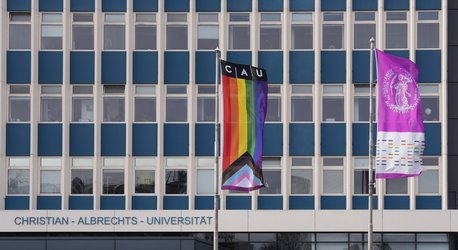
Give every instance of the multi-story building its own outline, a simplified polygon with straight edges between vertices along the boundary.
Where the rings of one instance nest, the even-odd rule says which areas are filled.
[[[0,197],[0,249],[130,249],[209,249],[212,243],[214,189],[215,47],[220,47],[223,58],[236,63],[249,64],[267,69],[269,80],[268,112],[264,140],[264,171],[267,187],[251,193],[221,191],[219,219],[221,249],[365,249],[368,223],[369,39],[374,36],[377,48],[415,61],[420,67],[419,81],[426,132],[423,173],[419,178],[377,180],[374,217],[374,242],[379,249],[457,249],[458,215],[457,209],[458,148],[457,139],[458,71],[453,59],[458,57],[458,33],[454,30],[458,16],[458,1],[435,0],[76,0],[2,0],[0,18]]]

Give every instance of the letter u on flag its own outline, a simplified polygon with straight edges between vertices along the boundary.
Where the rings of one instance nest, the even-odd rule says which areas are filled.
[[[422,162],[421,158],[425,144],[424,139],[424,130],[421,100],[417,84],[419,71],[418,66],[414,63],[407,59],[394,56],[376,49],[376,55],[378,79],[378,119],[376,161],[376,178],[400,178],[420,175]]]
[[[257,68],[252,66],[236,64],[221,60],[224,107],[224,132],[223,157],[222,189],[249,191],[258,189],[265,186],[262,171],[263,131],[267,108],[267,72],[263,69]]]

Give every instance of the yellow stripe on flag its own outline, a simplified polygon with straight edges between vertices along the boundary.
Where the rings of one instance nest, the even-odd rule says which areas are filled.
[[[239,118],[239,148],[238,152],[239,156],[240,156],[246,152],[247,152],[247,120],[246,99],[246,84],[244,79],[237,79],[238,95]]]

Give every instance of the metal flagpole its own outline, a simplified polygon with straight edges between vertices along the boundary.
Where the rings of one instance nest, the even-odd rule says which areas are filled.
[[[369,107],[370,111],[369,124],[369,171],[368,173],[369,177],[368,190],[369,194],[368,201],[369,219],[368,232],[368,250],[372,250],[373,248],[373,206],[373,196],[375,183],[373,177],[373,146],[373,121],[374,115],[373,108],[373,99],[372,101],[373,93],[373,58],[375,46],[375,39],[372,37],[370,40],[370,92]]]
[[[218,250],[218,223],[219,201],[219,129],[220,131],[219,117],[219,68],[221,56],[221,53],[218,47],[215,49],[216,55],[216,62],[215,73],[216,77],[215,82],[215,96],[216,94],[215,101],[215,142],[214,146],[215,156],[215,175],[214,177],[215,181],[214,204],[214,231],[213,238],[214,236],[213,245],[213,249]]]

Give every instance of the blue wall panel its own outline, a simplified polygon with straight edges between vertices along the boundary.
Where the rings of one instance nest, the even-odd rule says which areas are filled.
[[[409,10],[409,0],[384,0],[384,9],[387,10]]]
[[[352,152],[353,156],[368,156],[369,152],[368,144],[369,142],[369,124],[367,123],[353,123],[352,126]],[[376,134],[377,128],[377,124],[373,123],[373,152],[375,156]]]
[[[165,51],[164,54],[164,81],[167,85],[167,83],[188,84],[189,82],[189,52],[175,52]]]
[[[62,124],[38,124],[38,156],[62,156]]]
[[[370,74],[369,72],[370,68],[370,55],[369,51],[353,51],[352,54],[352,77],[353,83],[365,83],[369,84],[370,78],[369,80]],[[376,73],[376,68],[375,61],[374,59],[373,72],[373,76],[375,80],[377,78]]]
[[[30,124],[26,124],[22,123],[20,124],[16,124],[6,123],[6,156],[30,156]]]
[[[126,52],[102,52],[102,84],[126,84]]]
[[[71,5],[70,8],[72,12],[94,12],[95,10],[95,0],[71,0],[70,5]]]
[[[416,62],[419,67],[420,72],[419,73],[419,83],[441,83],[441,50],[416,50]]]
[[[281,124],[277,124],[269,123],[264,126],[263,156],[282,156],[283,154],[283,125]]]
[[[401,57],[408,59],[409,59],[409,51],[407,50],[387,50],[383,51],[393,55]]]
[[[314,51],[290,51],[289,57],[290,65],[289,74],[290,72],[290,83],[314,83]]]
[[[86,195],[82,196],[78,195],[73,195],[75,196],[70,195],[69,198],[69,209],[72,210],[93,210],[94,206],[94,196],[90,195]]]
[[[132,156],[157,156],[157,124],[148,124],[140,123],[138,124],[133,124],[132,131],[133,135],[132,136]]]
[[[416,0],[416,9],[419,10],[440,10],[441,8],[441,0]]]
[[[29,208],[30,197],[28,196],[7,196],[9,195],[5,196],[5,210],[28,210]]]
[[[250,210],[251,208],[251,196],[238,196],[228,195],[230,196],[226,196],[226,209],[231,210]]]
[[[189,12],[189,0],[166,0],[165,2],[164,0],[165,6],[165,11],[168,12]]]
[[[346,83],[346,51],[321,51],[321,83]]]
[[[251,65],[252,60],[252,56],[251,51],[239,51],[241,52],[235,51],[228,51],[227,54],[227,60],[234,63],[240,64]]]
[[[208,196],[196,195],[195,198],[195,209],[198,210],[213,210],[214,208],[214,196]]]
[[[188,146],[189,142],[189,124],[164,124],[164,156],[189,156],[189,150]]]
[[[31,51],[7,51],[7,83],[31,83]]]
[[[368,209],[368,196],[356,196],[356,195],[352,197],[352,209],[358,210],[363,209]],[[378,200],[376,195],[375,197],[374,195],[372,205],[373,203],[373,208],[376,209],[378,208]]]
[[[143,83],[148,84],[156,84],[158,81],[158,52],[139,52],[133,51],[133,84],[141,84]]]
[[[355,11],[368,11],[372,10],[376,11],[377,9],[377,0],[353,0],[352,7],[354,12]]]
[[[291,123],[289,126],[289,154],[292,156],[314,156],[314,123]]]
[[[126,152],[126,124],[101,124],[101,152],[102,156],[125,156]]]
[[[95,57],[94,52],[80,52],[70,51],[70,84],[93,84],[95,81]]]
[[[134,0],[133,5],[133,11],[136,12],[157,12],[158,10],[158,0]]]
[[[214,131],[215,129],[215,125],[210,123],[211,124],[208,123],[204,124],[196,124],[195,127],[195,155],[198,156],[214,156],[214,143],[215,135]]]
[[[307,210],[315,209],[314,208],[314,196],[290,196],[289,199],[289,209],[294,210],[302,209]]]
[[[55,11],[59,12],[63,11],[63,0],[39,0],[39,11],[43,11],[41,12],[48,11],[46,12]]]
[[[346,209],[346,197],[344,196],[321,196],[321,209],[324,210],[342,210]]]
[[[279,210],[283,209],[283,196],[274,196],[260,195],[262,196],[258,196],[258,209],[261,210]]]
[[[7,0],[7,10],[10,11],[30,11],[31,9],[31,1],[33,0]]]
[[[197,50],[195,59],[196,75],[196,80],[195,78],[196,83],[200,84],[205,83],[210,83],[215,84],[215,52],[204,52],[198,51]]]
[[[322,123],[321,126],[321,154],[324,156],[345,156],[346,152],[346,127],[345,123]]]
[[[221,8],[221,0],[196,0],[196,11],[199,12],[220,12]]]
[[[63,80],[63,52],[45,51],[39,51],[39,83],[46,84],[62,84]]]
[[[163,198],[163,208],[166,210],[187,210],[188,208],[188,204],[189,196],[169,196],[165,195]]]
[[[268,78],[268,83],[283,83],[283,52],[281,51],[261,51],[259,52],[258,53],[258,64],[260,68],[264,68],[267,72]]]
[[[226,0],[227,2],[227,11],[230,12],[251,12],[252,10],[252,0]]]
[[[425,146],[424,155],[441,155],[441,124],[439,123],[426,123],[424,124],[425,132]]]
[[[291,11],[314,11],[314,0],[289,0],[290,5],[289,6]]]
[[[37,209],[40,210],[59,210],[61,209],[62,197],[60,196],[37,196]]]
[[[324,11],[345,11],[346,9],[346,0],[321,0],[321,10]],[[351,0],[347,0],[349,1]]]
[[[282,12],[283,10],[283,0],[258,0],[258,10],[261,12],[277,11]]]
[[[409,196],[389,196],[385,195],[384,198],[384,209],[409,209]]]
[[[124,195],[120,196],[116,195],[118,196],[101,196],[100,199],[100,209],[103,210],[124,210],[125,208],[125,197]]]
[[[78,124],[70,124],[70,156],[94,156],[94,124],[82,124],[76,123]]]
[[[442,208],[441,203],[442,203],[441,196],[416,196],[416,209],[429,209],[427,210],[436,209],[440,209]]]
[[[155,196],[132,196],[132,209],[135,210],[156,210],[157,208],[157,197]]]
[[[127,5],[126,0],[102,0],[102,11],[105,12],[125,12],[127,8]]]

